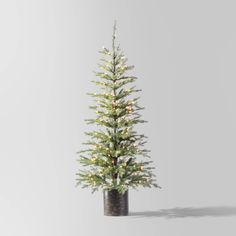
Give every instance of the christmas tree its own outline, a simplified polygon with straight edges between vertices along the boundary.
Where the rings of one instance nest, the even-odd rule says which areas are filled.
[[[135,67],[127,65],[127,59],[124,55],[119,46],[116,45],[116,22],[114,25],[112,39],[112,50],[103,47],[100,52],[102,56],[99,67],[102,70],[94,73],[99,79],[92,82],[99,86],[99,93],[88,93],[95,99],[95,105],[90,107],[96,113],[95,118],[86,120],[87,124],[94,124],[97,129],[86,133],[90,140],[83,144],[89,147],[79,152],[80,155],[79,162],[84,168],[77,173],[77,185],[81,185],[82,188],[91,187],[92,193],[98,189],[107,190],[115,190],[121,194],[125,193],[129,188],[146,187],[160,187],[156,184],[155,175],[151,172],[154,168],[151,164],[149,153],[150,151],[144,148],[147,138],[144,134],[139,134],[135,129],[137,124],[146,122],[138,112],[145,108],[138,106],[138,101],[140,97],[135,97],[135,93],[142,91],[131,85],[138,78],[127,73]]]

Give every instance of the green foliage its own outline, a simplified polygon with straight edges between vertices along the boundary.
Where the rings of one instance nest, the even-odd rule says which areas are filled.
[[[84,144],[89,147],[79,152],[80,156],[79,163],[85,168],[77,172],[77,185],[81,185],[83,188],[87,187],[91,187],[93,192],[99,189],[108,190],[117,189],[120,193],[124,193],[130,187],[135,189],[140,186],[147,187],[159,187],[155,181],[155,176],[152,172],[153,167],[150,165],[152,161],[145,161],[140,158],[149,158],[149,150],[145,149],[144,146],[147,137],[143,134],[139,134],[134,130],[135,124],[144,123],[138,111],[144,109],[138,105],[139,96],[132,98],[132,95],[140,91],[133,86],[127,87],[134,82],[137,78],[126,74],[135,67],[126,65],[127,60],[119,46],[115,46],[115,37],[116,26],[115,24],[112,39],[112,51],[104,47],[100,52],[103,56],[99,65],[100,71],[94,73],[99,79],[92,82],[99,86],[102,92],[98,93],[89,93],[89,95],[95,99],[96,105],[89,107],[97,113],[95,118],[86,120],[87,124],[94,124],[102,129],[85,133],[90,139]]]

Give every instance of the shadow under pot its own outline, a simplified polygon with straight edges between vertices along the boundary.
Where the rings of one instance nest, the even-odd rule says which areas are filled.
[[[108,190],[110,191],[105,190],[103,191],[104,207],[104,215],[111,216],[127,216],[129,211],[128,196],[128,190],[124,193],[122,194],[118,192],[118,191],[114,189],[115,190]]]

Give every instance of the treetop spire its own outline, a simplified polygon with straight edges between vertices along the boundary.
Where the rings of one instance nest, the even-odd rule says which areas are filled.
[[[115,49],[115,42],[116,36],[117,24],[116,20],[114,20],[113,31],[112,40],[112,44],[113,52]]]

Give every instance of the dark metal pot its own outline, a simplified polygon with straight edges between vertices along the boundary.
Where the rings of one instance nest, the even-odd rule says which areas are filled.
[[[128,214],[128,206],[129,208],[128,199],[128,189],[124,194],[120,194],[117,190],[111,190],[107,191],[103,191],[104,207],[104,215],[111,216],[127,216]]]

